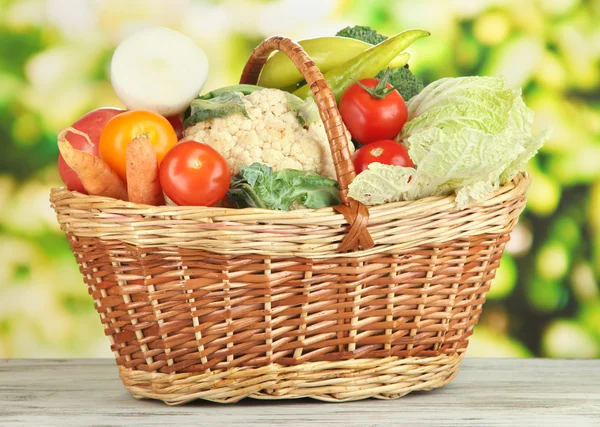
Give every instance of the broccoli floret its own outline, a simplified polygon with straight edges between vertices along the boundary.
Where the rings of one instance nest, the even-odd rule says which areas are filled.
[[[339,31],[336,36],[346,37],[356,39],[374,45],[378,44],[386,40],[388,37],[380,34],[376,31],[367,26],[349,26]]]
[[[398,90],[405,102],[407,102],[423,90],[424,86],[423,81],[418,77],[414,76],[406,64],[406,66],[389,70],[388,78],[388,82]],[[376,78],[382,78],[386,70],[384,70],[377,74]]]

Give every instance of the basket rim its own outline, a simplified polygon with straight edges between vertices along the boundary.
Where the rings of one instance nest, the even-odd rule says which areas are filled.
[[[92,196],[75,191],[69,190],[65,187],[55,187],[50,190],[51,199],[53,203],[57,200],[72,197],[88,203],[91,201],[119,208],[143,209],[145,214],[167,215],[175,210],[181,213],[199,213],[204,211],[213,213],[217,211],[224,213],[272,214],[277,217],[286,216],[295,217],[309,215],[313,213],[342,215],[332,207],[327,207],[316,209],[305,208],[286,211],[265,209],[266,208],[239,208],[175,205],[166,205],[156,206],[136,203],[103,196]],[[503,199],[511,197],[514,190],[521,190],[526,191],[532,177],[526,172],[520,171],[511,181],[505,183],[492,193],[468,208],[473,208],[495,204],[502,202],[499,198]],[[436,196],[429,196],[414,200],[399,201],[377,205],[368,206],[369,213],[373,213],[383,210],[398,208],[404,208],[421,205],[441,205],[450,208],[455,207],[456,193],[446,195]],[[518,191],[519,195],[523,191]]]
[[[232,256],[251,254],[258,256],[316,258],[362,257],[385,253],[398,253],[417,248],[426,248],[455,240],[473,242],[510,233],[525,205],[526,195],[530,180],[528,174],[520,173],[514,179],[480,202],[464,209],[458,209],[455,195],[429,197],[413,201],[403,201],[374,206],[369,211],[368,230],[375,242],[374,247],[339,251],[340,242],[347,236],[349,226],[345,216],[331,207],[315,210],[278,211],[252,208],[240,209],[216,207],[176,206],[149,206],[103,197],[86,195],[64,189],[53,189],[49,196],[62,230],[78,238],[97,238],[105,242],[119,242],[145,248],[169,246],[187,250],[201,250],[217,254]]]

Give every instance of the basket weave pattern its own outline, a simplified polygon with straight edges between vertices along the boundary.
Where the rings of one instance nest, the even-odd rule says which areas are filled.
[[[146,207],[106,198],[86,196],[60,189],[52,191],[52,200],[111,342],[125,384],[135,396],[159,398],[174,404],[200,398],[232,402],[243,397],[298,397],[307,395],[323,399],[342,400],[370,397],[392,398],[414,390],[438,387],[453,378],[477,319],[510,232],[524,206],[528,177],[523,175],[500,189],[493,197],[470,209],[456,212],[452,196],[372,207],[369,229],[378,243],[373,249],[345,254],[335,251],[346,230],[343,217],[329,208],[316,211],[295,211],[275,214],[262,210],[205,209],[189,207]],[[270,386],[279,369],[298,380],[301,374],[286,367],[297,367],[318,385],[323,379],[320,369],[331,373],[341,360],[356,363],[347,373],[341,365],[336,374],[338,381],[345,378],[344,390],[326,393],[314,388],[273,388],[270,395],[261,385]],[[364,376],[375,380],[372,389],[362,382],[361,391],[353,394],[360,360],[370,369],[374,359],[388,362],[393,368],[392,383],[382,382],[381,376]],[[233,369],[238,376],[248,375],[257,390],[238,388],[236,393],[213,389],[214,382]],[[208,382],[190,379],[184,373],[197,373]],[[270,377],[255,367],[272,368]]]
[[[321,74],[294,43],[279,37],[260,45],[244,73],[246,82],[253,80],[270,49],[282,47],[291,55],[313,88],[332,147],[346,211],[336,208],[282,212],[254,209],[205,208],[185,206],[147,206],[53,188],[50,199],[93,298],[127,389],[136,397],[152,397],[176,404],[199,398],[229,403],[247,396],[259,398],[289,398],[309,396],[325,400],[343,401],[369,397],[394,398],[410,392],[442,386],[453,378],[478,318],[510,233],[524,207],[529,178],[523,173],[473,208],[457,211],[454,196],[433,197],[366,208],[344,196],[354,172],[342,144],[348,144],[330,89],[323,83]],[[360,244],[362,249],[345,251]]]

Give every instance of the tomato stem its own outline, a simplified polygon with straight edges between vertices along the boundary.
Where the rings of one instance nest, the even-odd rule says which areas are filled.
[[[387,87],[388,81],[390,77],[390,70],[388,67],[377,84],[375,88],[370,88],[365,85],[359,81],[355,82],[371,95],[373,99],[377,99],[379,100],[383,99],[392,92],[396,90],[399,86],[399,85],[389,88]]]

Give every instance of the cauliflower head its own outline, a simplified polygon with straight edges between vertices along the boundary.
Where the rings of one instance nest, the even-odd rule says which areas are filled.
[[[233,175],[239,174],[241,166],[247,166],[256,162],[271,166],[275,172],[286,168],[315,172],[327,178],[335,179],[336,175],[327,137],[323,123],[320,119],[308,122],[302,125],[298,118],[298,112],[289,107],[289,94],[277,89],[263,89],[241,96],[249,119],[240,113],[221,118],[212,118],[197,123],[184,131],[184,138],[197,140],[211,146],[227,159]],[[354,145],[349,143],[351,152],[354,152]],[[351,135],[346,131],[349,141]]]

